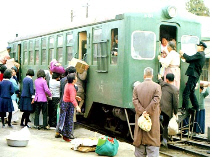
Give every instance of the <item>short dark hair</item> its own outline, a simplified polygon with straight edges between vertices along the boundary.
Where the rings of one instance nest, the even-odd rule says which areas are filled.
[[[174,77],[175,77],[173,73],[169,73],[166,75],[166,79],[167,79],[172,82],[173,80],[174,82]]]
[[[8,79],[10,79],[12,76],[12,70],[11,69],[7,69],[4,71],[3,78]]]
[[[37,73],[37,78],[42,77],[44,78],[46,75],[44,70],[40,69]]]
[[[200,89],[203,90],[205,88],[202,86],[200,86]]]
[[[75,73],[71,73],[67,75],[67,79],[68,83],[73,83],[73,79],[74,81],[76,77],[76,74]]]
[[[26,72],[26,76],[29,75],[30,76],[34,76],[34,70],[32,69],[28,69],[27,74]]]
[[[71,73],[76,73],[76,68],[73,66],[69,66],[71,67],[66,68],[65,72],[65,76],[66,76]]]
[[[56,78],[60,77],[61,74],[59,73],[53,72],[52,75],[52,79],[58,79]]]
[[[7,68],[5,65],[2,65],[0,68],[1,73],[4,73]]]

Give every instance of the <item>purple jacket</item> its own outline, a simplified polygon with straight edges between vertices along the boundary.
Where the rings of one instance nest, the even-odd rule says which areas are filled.
[[[52,95],[48,87],[46,80],[44,78],[40,77],[41,78],[37,78],[35,81],[35,101],[40,102],[47,102],[47,98],[46,93],[50,98]]]

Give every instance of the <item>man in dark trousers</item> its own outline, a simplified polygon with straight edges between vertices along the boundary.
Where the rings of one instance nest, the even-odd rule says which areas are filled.
[[[195,93],[196,82],[197,83],[202,72],[202,69],[205,63],[205,55],[204,51],[207,46],[204,42],[201,41],[198,45],[197,43],[197,53],[191,56],[187,55],[187,54],[180,50],[180,54],[181,58],[184,58],[189,65],[187,70],[185,74],[188,76],[188,80],[186,84],[186,86],[183,92],[183,98],[182,107],[184,110],[183,114],[183,118],[187,117],[189,114],[189,97],[193,107],[191,110],[199,110],[199,105]]]
[[[167,147],[168,135],[168,127],[169,121],[172,117],[174,114],[175,116],[177,115],[178,103],[179,99],[178,94],[179,96],[179,91],[177,87],[174,86],[174,78],[175,78],[173,73],[168,73],[166,76],[166,82],[161,79],[161,75],[158,75],[159,83],[159,84],[161,87],[162,91],[162,95],[160,103],[161,110],[161,114],[163,117],[163,123],[162,121],[163,129],[162,138],[163,138],[161,143],[166,147]]]

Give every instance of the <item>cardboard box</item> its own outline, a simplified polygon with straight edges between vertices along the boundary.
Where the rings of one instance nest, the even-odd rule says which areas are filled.
[[[83,73],[85,69],[85,66],[88,65],[87,63],[81,60],[74,58],[73,57],[71,61],[69,61],[69,66],[74,66],[75,67],[77,72],[79,73]]]

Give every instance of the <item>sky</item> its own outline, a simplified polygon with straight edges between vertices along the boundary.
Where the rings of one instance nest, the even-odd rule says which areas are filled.
[[[47,32],[47,31],[71,25],[71,9],[74,13],[74,22],[83,22],[87,20],[85,17],[86,13],[86,4],[89,3],[89,10],[88,14],[90,18],[97,19],[113,17],[118,14],[128,11],[139,11],[144,10],[148,8],[147,6],[151,6],[151,8],[159,7],[161,3],[165,3],[174,4],[179,10],[185,10],[185,0],[1,0],[0,3],[0,51],[4,50],[7,46],[7,42],[12,39],[14,39],[16,34],[20,36],[32,35],[38,33]],[[206,6],[209,6],[211,0],[204,0]]]

